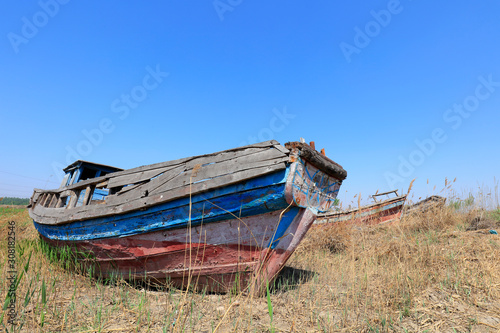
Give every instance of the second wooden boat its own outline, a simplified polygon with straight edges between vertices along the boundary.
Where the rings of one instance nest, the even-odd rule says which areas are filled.
[[[396,220],[401,217],[402,212],[407,195],[398,195],[396,190],[388,192],[375,194],[373,196],[375,203],[358,208],[345,211],[329,212],[319,214],[316,224],[342,222],[349,221],[347,223],[367,225],[372,225],[391,222]],[[396,197],[387,199],[382,201],[377,201],[376,197],[395,193]]]

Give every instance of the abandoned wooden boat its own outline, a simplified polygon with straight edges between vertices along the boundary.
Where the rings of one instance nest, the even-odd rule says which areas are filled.
[[[29,212],[39,233],[44,240],[55,246],[68,245],[91,254],[97,275],[106,278],[117,276],[127,279],[141,279],[168,280],[176,286],[203,288],[213,291],[223,291],[255,285],[257,292],[277,275],[319,214],[327,212],[332,208],[340,186],[347,174],[343,168],[305,143],[293,142],[281,145],[274,140],[215,153],[144,166],[126,170],[79,160],[65,168],[66,175],[60,188],[55,190],[35,189],[29,207]]]
[[[320,213],[316,222],[316,224],[341,222],[346,221],[355,224],[372,225],[393,222],[401,217],[402,212],[407,195],[398,195],[397,190],[382,193],[378,193],[372,196],[372,197],[376,203],[364,206],[359,208],[343,211]],[[381,201],[376,201],[378,196],[388,195],[393,193],[397,196]]]

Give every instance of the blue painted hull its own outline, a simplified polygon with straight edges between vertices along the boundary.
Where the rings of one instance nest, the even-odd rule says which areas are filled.
[[[244,183],[229,186],[205,193],[196,195],[191,198],[184,198],[161,204],[139,211],[123,214],[58,225],[39,224],[35,220],[35,226],[39,233],[46,238],[59,241],[84,241],[129,236],[158,231],[186,227],[191,220],[191,226],[218,222],[234,218],[252,216],[285,209],[288,205],[285,196],[285,186],[288,170],[289,169],[249,180]],[[288,226],[284,222],[275,238],[279,238]],[[288,224],[293,219],[286,219]]]

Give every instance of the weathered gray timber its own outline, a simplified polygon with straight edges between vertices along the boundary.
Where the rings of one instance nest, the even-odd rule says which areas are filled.
[[[85,180],[72,185],[62,187],[56,190],[35,190],[31,204],[31,214],[40,224],[59,224],[129,212],[172,200],[199,193],[284,169],[289,161],[289,150],[281,145],[275,140],[265,142],[232,149],[220,152],[149,165],[111,173],[103,176]],[[91,200],[92,193],[96,188],[108,190],[109,194],[104,201],[98,202]]]
[[[127,213],[148,208],[157,205],[209,191],[286,169],[290,164],[300,159],[326,172],[341,182],[345,179],[347,174],[343,168],[305,143],[294,142],[281,145],[276,141],[272,140],[264,142],[204,155],[190,157],[123,170],[105,165],[107,174],[98,177],[99,173],[95,173],[95,177],[88,179],[89,173],[87,169],[85,178],[74,178],[74,184],[62,186],[54,190],[35,190],[30,203],[30,216],[40,224],[55,225]],[[91,162],[77,161],[71,165],[71,172],[82,172],[79,166],[82,162],[91,167]]]
[[[302,158],[308,161],[319,168],[324,170],[335,177],[340,180],[344,180],[347,176],[347,172],[338,164],[327,157],[319,153],[308,145],[304,143],[298,142],[292,142],[284,144],[287,149],[299,148],[301,157]]]

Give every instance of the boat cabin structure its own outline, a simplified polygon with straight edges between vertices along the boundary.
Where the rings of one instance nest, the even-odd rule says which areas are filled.
[[[72,185],[84,180],[105,176],[107,174],[119,171],[123,171],[123,169],[110,166],[81,160],[77,160],[62,170],[66,173],[61,183],[61,187]]]
[[[64,188],[87,180],[105,176],[114,172],[123,171],[123,169],[107,165],[100,164],[82,160],[77,160],[63,169],[65,175],[61,183],[60,188]],[[47,195],[47,199],[50,199],[49,206],[56,207],[78,207],[91,203],[96,203],[103,202],[110,193],[109,189],[105,188],[104,184],[101,186],[88,186],[81,190],[76,197],[73,194],[73,201],[71,193],[62,193],[62,195]]]

